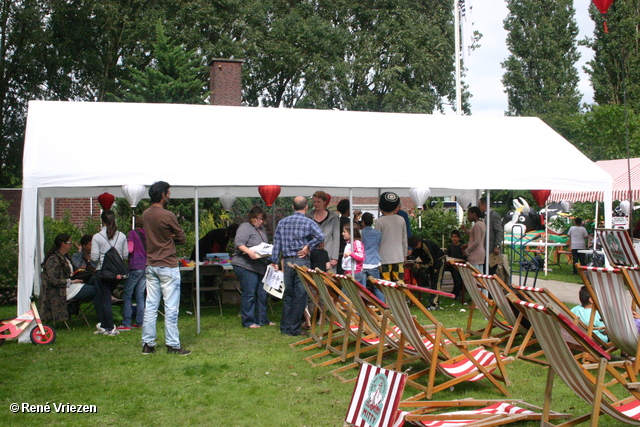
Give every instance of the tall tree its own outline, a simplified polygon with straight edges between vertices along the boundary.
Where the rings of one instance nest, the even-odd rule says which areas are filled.
[[[574,16],[573,0],[506,0],[510,12],[504,22],[504,27],[508,31],[507,44],[511,54],[502,65],[506,70],[502,80],[508,96],[508,115],[522,116],[527,115],[541,116],[559,114],[573,114],[579,112],[580,104],[580,94],[577,89],[578,75],[575,65],[580,56],[576,40],[578,29]]]
[[[18,186],[20,182],[25,124],[28,100],[45,97],[43,84],[47,79],[41,62],[46,44],[47,36],[41,25],[47,15],[42,1],[26,0],[18,2],[11,0],[1,0],[0,5],[0,168],[0,187]]]
[[[202,104],[207,96],[207,90],[204,77],[205,70],[201,60],[194,51],[186,51],[182,46],[174,44],[165,34],[162,23],[158,23],[156,27],[156,40],[153,44],[150,56],[152,58],[148,66],[142,71],[130,67],[131,78],[121,80],[120,94],[112,97],[118,100],[133,102]]]
[[[608,33],[604,32],[603,18],[598,10],[592,5],[590,9],[590,14],[596,23],[595,30],[595,38],[586,43],[595,51],[593,59],[587,63],[585,70],[589,74],[594,91],[594,101],[600,105],[611,104],[623,105],[626,94],[626,105],[636,111],[640,111],[640,0],[616,0],[609,9],[607,15]]]

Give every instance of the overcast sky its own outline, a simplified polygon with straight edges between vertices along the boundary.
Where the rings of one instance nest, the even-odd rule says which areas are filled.
[[[481,115],[502,116],[507,109],[507,98],[501,80],[504,73],[501,64],[509,54],[505,42],[507,34],[503,27],[503,20],[507,17],[508,10],[504,0],[473,0],[472,19],[474,23],[474,29],[483,34],[479,48],[472,52],[467,65],[467,74],[464,80],[469,86],[469,90],[472,95],[471,101],[471,110],[473,115]],[[582,40],[585,36],[593,37],[594,23],[589,17],[588,8],[591,0],[574,0],[574,7],[576,11],[576,19],[580,32],[577,40]],[[593,92],[588,77],[582,70],[584,63],[592,58],[593,54],[590,49],[579,47],[581,58],[576,66],[580,77],[579,90],[583,96],[582,102],[592,103]]]

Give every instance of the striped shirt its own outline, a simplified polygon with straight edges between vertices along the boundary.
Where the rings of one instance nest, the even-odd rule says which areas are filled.
[[[297,254],[306,244],[311,251],[324,241],[325,237],[319,226],[313,221],[300,212],[294,212],[293,214],[281,220],[277,226],[274,238],[274,245],[272,255],[270,259],[272,263],[277,263],[280,255],[285,258],[297,257]]]

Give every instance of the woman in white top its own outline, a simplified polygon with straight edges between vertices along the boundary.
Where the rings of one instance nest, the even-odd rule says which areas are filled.
[[[95,234],[92,239],[91,260],[93,263],[97,263],[96,272],[96,281],[100,296],[100,322],[97,326],[98,331],[94,333],[116,336],[118,332],[113,322],[113,316],[111,304],[112,293],[119,282],[107,282],[98,278],[106,252],[113,247],[114,247],[123,260],[128,257],[127,239],[125,235],[117,230],[115,215],[111,210],[104,210],[101,216],[103,226],[99,233]]]

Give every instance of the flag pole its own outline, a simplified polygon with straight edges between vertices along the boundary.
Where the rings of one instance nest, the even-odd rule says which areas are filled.
[[[460,37],[460,9],[459,0],[453,0],[454,4],[454,20],[455,34],[454,38],[455,48],[455,77],[456,99],[456,115],[462,115],[462,102],[461,95],[462,97],[461,80],[461,57],[460,46],[461,42]]]

